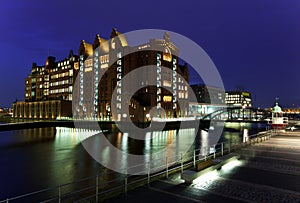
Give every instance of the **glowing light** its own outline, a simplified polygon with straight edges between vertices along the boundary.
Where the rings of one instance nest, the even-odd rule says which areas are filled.
[[[92,67],[87,67],[89,68],[85,68],[84,71],[85,72],[91,72],[92,71]]]
[[[222,172],[228,172],[234,169],[234,168],[242,165],[242,162],[238,160],[235,160],[231,161],[228,163],[222,166],[221,169]]]
[[[152,120],[158,122],[174,121],[189,121],[196,120],[196,118],[194,117],[188,117],[172,118],[165,118],[153,117]]]
[[[218,174],[217,170],[212,170],[214,171],[211,171],[197,178],[193,181],[193,185],[194,183],[197,188],[197,185],[209,184],[210,183],[217,179],[219,177]]]
[[[172,100],[172,96],[163,96],[163,101],[166,102],[171,102]]]
[[[100,68],[101,66],[101,69],[108,68],[109,67],[107,63],[105,64],[101,64]]]

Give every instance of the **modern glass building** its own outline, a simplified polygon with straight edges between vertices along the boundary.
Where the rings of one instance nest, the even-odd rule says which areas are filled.
[[[229,106],[238,106],[251,107],[252,105],[251,93],[250,92],[240,91],[227,91],[226,94],[225,101],[226,99],[226,104]]]

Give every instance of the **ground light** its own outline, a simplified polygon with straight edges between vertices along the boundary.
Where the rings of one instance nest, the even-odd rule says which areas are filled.
[[[204,174],[200,176],[194,180],[193,181],[192,187],[199,188],[205,188],[207,187],[220,177],[220,174],[224,173],[228,173],[232,171],[235,168],[242,165],[243,163],[242,161],[235,159],[223,165],[220,170],[215,169]]]
[[[221,167],[221,172],[223,173],[227,173],[231,171],[235,168],[242,165],[242,161],[236,159],[227,163]]]
[[[206,184],[209,184],[215,180],[219,177],[218,172],[217,170],[212,170],[214,171],[211,171],[207,173],[202,175],[194,180],[193,179],[193,184],[194,186]]]

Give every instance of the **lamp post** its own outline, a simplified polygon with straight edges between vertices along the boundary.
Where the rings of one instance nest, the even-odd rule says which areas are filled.
[[[148,112],[146,115],[147,123],[149,121],[150,115]]]

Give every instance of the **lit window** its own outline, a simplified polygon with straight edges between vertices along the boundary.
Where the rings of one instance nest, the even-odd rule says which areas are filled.
[[[167,87],[171,87],[171,82],[167,80],[164,80],[163,82],[163,86]]]
[[[164,96],[163,99],[164,102],[171,102],[172,100],[172,96]]]

